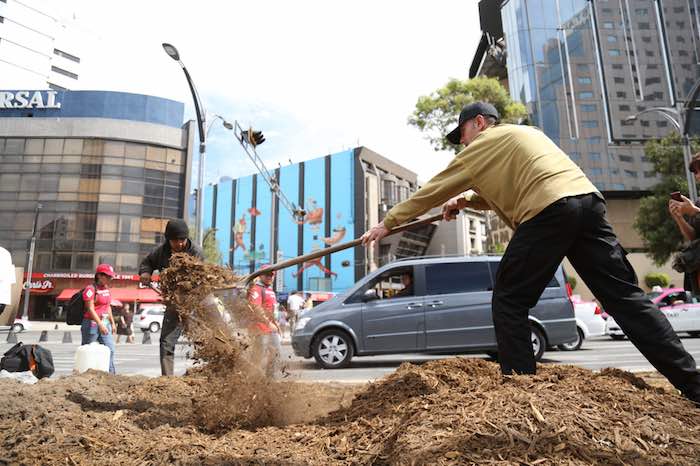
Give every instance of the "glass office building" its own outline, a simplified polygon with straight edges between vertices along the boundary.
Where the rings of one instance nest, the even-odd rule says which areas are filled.
[[[113,265],[120,276],[113,286],[133,286],[140,259],[163,240],[162,233],[168,219],[184,217],[187,180],[189,173],[193,131],[190,123],[183,125],[183,103],[149,96],[110,92],[72,91],[59,92],[39,91],[34,105],[23,105],[19,91],[0,91],[0,98],[6,105],[0,107],[0,243],[11,252],[15,266],[24,267],[37,205],[42,205],[37,217],[36,242],[32,279],[52,283],[48,288],[33,290],[35,306],[29,316],[37,317],[49,308],[64,288],[75,288],[90,280],[97,264],[105,262]],[[30,99],[38,92],[28,91]]]
[[[474,62],[493,62],[494,50],[507,50],[505,62],[509,90],[513,98],[526,104],[531,123],[540,127],[582,167],[594,183],[603,191],[636,191],[649,189],[660,180],[644,156],[643,144],[646,140],[660,138],[676,130],[672,122],[655,112],[644,113],[635,121],[628,121],[628,116],[657,107],[675,107],[685,100],[690,90],[700,77],[700,23],[697,0],[481,0],[480,9],[497,14],[499,9],[501,22],[491,22],[482,14],[485,45]]]

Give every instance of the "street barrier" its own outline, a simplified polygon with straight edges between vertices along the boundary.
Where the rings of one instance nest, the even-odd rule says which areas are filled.
[[[12,330],[10,330],[7,337],[7,343],[17,343],[17,338],[16,333]]]
[[[70,331],[65,331],[63,337],[62,343],[72,343],[72,336]]]
[[[143,337],[142,344],[151,344],[151,332],[149,331],[147,331],[143,333]]]
[[[44,329],[41,333],[39,340],[39,342],[47,342],[48,340],[48,332],[45,330]]]

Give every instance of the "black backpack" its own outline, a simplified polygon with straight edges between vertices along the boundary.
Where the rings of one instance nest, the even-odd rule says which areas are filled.
[[[24,345],[21,341],[7,351],[4,356],[0,361],[0,368],[10,372],[16,372],[31,371],[38,379],[51,376],[54,372],[54,367],[52,355],[49,350],[38,345]]]
[[[85,311],[85,303],[82,296],[85,289],[85,287],[75,293],[70,299],[65,306],[66,318],[66,324],[71,325],[81,325]]]

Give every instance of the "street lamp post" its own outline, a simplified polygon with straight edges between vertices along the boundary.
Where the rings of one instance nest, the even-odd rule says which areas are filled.
[[[197,242],[201,247],[203,244],[203,198],[204,176],[204,161],[206,146],[205,118],[205,111],[189,73],[180,58],[179,53],[173,45],[166,43],[162,43],[163,48],[167,54],[180,65],[184,73],[190,89],[193,98],[197,119],[200,145],[199,148],[199,154],[197,194],[196,219],[196,228]]]
[[[36,233],[38,222],[38,218],[39,212],[42,207],[38,202],[35,209],[35,213],[31,238],[30,245],[27,257],[26,276],[27,277],[23,285],[24,289],[24,300],[23,305],[22,318],[28,319],[28,309],[29,303],[33,269],[33,265],[36,237]]]
[[[688,98],[684,104],[680,102],[677,103],[677,108],[665,107],[655,107],[649,108],[627,117],[626,121],[636,121],[640,115],[647,113],[658,113],[670,122],[678,131],[681,137],[682,141],[684,161],[684,169],[686,176],[690,199],[695,204],[698,198],[696,184],[694,175],[689,169],[690,162],[692,157],[689,134],[689,117],[688,112],[694,111],[694,103],[696,95],[700,92],[700,80],[691,91]]]

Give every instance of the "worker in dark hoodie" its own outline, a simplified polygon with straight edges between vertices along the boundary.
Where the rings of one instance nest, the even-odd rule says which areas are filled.
[[[161,272],[169,266],[171,255],[175,253],[186,253],[199,259],[203,259],[202,251],[189,239],[189,230],[187,224],[182,220],[169,220],[165,229],[165,242],[152,251],[140,264],[139,271],[141,283],[147,286],[150,285],[153,272],[157,270]],[[164,316],[160,340],[160,361],[162,375],[173,375],[174,369],[174,352],[176,343],[182,332],[182,328],[178,313],[175,308],[168,306]]]

